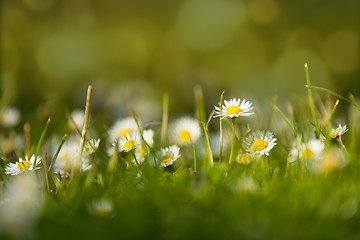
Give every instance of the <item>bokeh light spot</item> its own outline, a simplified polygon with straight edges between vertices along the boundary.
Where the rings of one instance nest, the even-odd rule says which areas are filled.
[[[244,20],[245,12],[243,6],[239,3],[234,1],[226,0],[188,0],[180,8],[177,21],[177,30],[179,35],[188,46],[196,50],[205,52],[210,51],[214,51],[226,45],[233,37],[240,23]]]
[[[58,80],[59,79],[69,81],[73,81],[74,77],[91,72],[95,64],[95,53],[89,36],[73,33],[58,33],[45,39],[40,45],[37,51],[37,60],[40,68],[44,73],[53,78]]]
[[[252,19],[257,22],[263,24],[267,24],[271,22],[277,17],[278,13],[278,4],[276,0],[252,0],[249,4],[249,12]]]
[[[359,42],[358,36],[356,33],[349,31],[336,31],[327,38],[323,47],[324,55],[325,60],[331,69],[339,73],[348,73],[353,71],[357,69],[358,65],[358,40]]]
[[[307,63],[309,67],[311,83],[318,86],[327,87],[329,82],[329,74],[326,66],[324,62],[316,55],[309,51],[301,50],[293,50],[287,52],[278,59],[274,65],[271,72],[271,84],[274,90],[277,94],[282,95],[287,97],[292,96],[288,94],[299,93],[305,93],[306,87],[305,89],[306,82],[304,64]]]

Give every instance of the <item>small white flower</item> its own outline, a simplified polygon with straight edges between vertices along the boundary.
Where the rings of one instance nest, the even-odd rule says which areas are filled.
[[[99,199],[91,202],[88,206],[91,213],[95,215],[105,217],[103,216],[108,216],[113,212],[114,208],[113,202],[107,199]]]
[[[331,138],[335,138],[339,136],[342,136],[345,132],[349,131],[348,130],[346,125],[342,126],[343,125],[339,124],[338,128],[334,129],[332,129],[329,135]]]
[[[143,131],[143,137],[146,143],[147,143],[151,148],[154,142],[153,138],[154,136],[154,131],[150,129],[148,130]],[[143,162],[145,158],[147,146],[144,145],[144,144],[140,144],[142,145],[137,149],[136,153],[136,157],[139,163]]]
[[[4,232],[12,236],[11,239],[32,239],[31,235],[34,233],[34,225],[41,212],[43,204],[43,197],[41,196],[42,188],[42,184],[36,180],[38,180],[34,174],[26,173],[10,179],[7,188],[2,189],[2,198],[8,200],[0,204],[0,236]]]
[[[72,138],[63,145],[60,151],[55,163],[53,167],[53,172],[55,173],[59,173],[63,176],[65,174],[71,172],[79,156],[79,142],[78,138]],[[88,158],[89,154],[85,151],[82,156],[82,161],[81,165],[82,171],[86,171],[92,168],[92,166],[89,162]]]
[[[126,137],[122,137],[119,142],[119,150],[122,152],[128,152],[132,150],[140,148],[141,142],[140,136],[138,132],[134,132],[130,134],[128,132]]]
[[[5,168],[5,174],[16,175],[28,170],[29,171],[33,170],[34,163],[35,161],[35,169],[40,169],[41,157],[39,156],[35,157],[33,154],[29,160],[28,156],[25,156],[25,159],[19,158],[19,161],[15,163],[9,163]]]
[[[222,112],[220,115],[220,107],[215,106],[215,114],[218,114],[213,117],[221,117],[221,119],[228,117],[231,118],[237,118],[243,116],[248,116],[254,114],[253,112],[248,112],[253,109],[252,104],[244,99],[241,103],[241,99],[238,99],[234,98],[228,101],[224,100],[224,104],[222,106]],[[221,106],[221,103],[219,103],[219,106]]]
[[[97,149],[98,149],[99,145],[101,139],[99,138],[100,139],[95,140],[97,139],[91,139],[87,141],[86,140],[84,151],[89,153],[90,154],[94,153]]]
[[[5,127],[13,127],[17,125],[19,123],[21,115],[18,109],[14,107],[4,107],[0,112],[0,124],[4,126]]]
[[[251,161],[253,158],[254,157],[249,154],[245,153],[240,153],[236,158],[237,162],[242,165],[248,165]]]
[[[196,142],[199,138],[201,133],[198,120],[192,118],[186,117],[182,117],[184,118],[179,119],[172,124],[170,128],[172,131],[171,136],[174,142],[180,145],[183,145],[190,144],[192,140],[192,142]]]
[[[130,133],[136,132],[139,130],[135,121],[132,117],[129,117],[118,121],[117,121],[109,131],[109,140],[112,142],[116,142],[114,141],[118,140],[123,137],[127,137],[127,134]]]
[[[278,139],[276,139],[271,132],[267,131],[258,131],[255,133],[253,133],[248,136],[245,140],[245,145],[247,149],[247,151],[255,154],[261,156],[265,154],[265,155],[269,155],[270,150],[274,147],[274,146],[278,144],[274,142]]]
[[[321,159],[312,162],[311,169],[315,174],[328,173],[340,168],[344,167],[347,163],[348,162],[344,154],[344,152],[339,149],[335,148],[331,148],[326,150],[323,152],[323,156]]]
[[[308,159],[316,159],[314,160],[320,159],[322,153],[325,147],[324,143],[322,141],[315,139],[311,139],[307,144],[303,144],[300,150],[299,157],[305,160]]]
[[[171,165],[180,157],[179,150],[180,152],[180,148],[178,146],[174,145],[171,146],[166,148],[161,149],[159,153],[157,155],[157,159],[160,164],[160,167],[166,167]]]

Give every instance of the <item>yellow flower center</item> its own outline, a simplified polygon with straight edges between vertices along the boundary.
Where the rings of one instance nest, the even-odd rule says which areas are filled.
[[[20,170],[24,170],[28,169],[31,165],[30,161],[23,161],[18,164],[17,163],[17,168],[20,172]]]
[[[166,163],[171,161],[173,158],[174,157],[170,154],[166,154],[168,155],[163,156],[161,160],[162,163]]]
[[[242,111],[240,107],[238,106],[229,106],[228,108],[227,106],[226,113],[230,115],[231,114],[237,114]]]
[[[132,133],[131,129],[129,128],[123,128],[125,129],[120,129],[119,132],[119,136],[122,137],[127,137],[128,132],[129,134]]]
[[[62,160],[67,158],[68,156],[68,152],[66,152],[60,156],[60,160],[61,158]]]
[[[264,150],[267,146],[268,145],[267,141],[262,139],[260,139],[256,140],[253,144],[253,149],[256,151],[260,151]]]
[[[132,148],[135,146],[135,140],[129,140],[125,142],[123,146],[123,147],[127,149]]]
[[[244,154],[240,156],[239,159],[239,163],[243,164],[245,165],[249,163],[251,159],[251,156],[246,154]]]
[[[315,153],[311,150],[307,148],[306,148],[303,153],[302,156],[302,158],[307,159],[311,158],[314,154]]]
[[[185,130],[184,130],[180,133],[179,138],[180,142],[181,142],[183,143],[188,141],[189,139],[190,141],[190,136],[191,136],[189,131]]]
[[[337,167],[335,162],[333,161],[335,160],[329,160],[331,161],[327,161],[324,165],[324,172],[330,172],[336,169],[336,167]]]
[[[143,145],[141,145],[141,148],[140,146],[139,151],[140,155],[144,156],[145,154],[145,149]]]
[[[332,130],[329,135],[330,137],[335,136],[339,133],[338,132],[337,130]]]

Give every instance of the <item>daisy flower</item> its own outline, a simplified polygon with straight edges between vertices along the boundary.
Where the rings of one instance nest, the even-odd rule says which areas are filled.
[[[312,170],[315,174],[328,173],[340,168],[344,167],[347,163],[346,156],[345,158],[344,151],[343,153],[340,149],[332,148],[334,149],[329,149],[324,151],[323,154],[323,158],[320,159],[316,161],[313,161],[312,168]]]
[[[331,138],[335,138],[339,136],[342,136],[345,132],[349,131],[348,130],[346,125],[342,126],[343,125],[339,124],[338,128],[334,129],[332,129],[329,135]]]
[[[0,124],[4,126],[5,127],[13,127],[17,125],[19,123],[21,114],[20,113],[18,109],[14,107],[4,107],[0,112]]]
[[[213,117],[221,117],[221,119],[228,117],[231,118],[237,118],[243,116],[248,116],[254,114],[253,112],[248,112],[253,109],[252,104],[244,99],[241,103],[241,99],[238,99],[234,98],[228,101],[224,100],[224,104],[222,106],[222,114],[220,114],[220,107],[215,106],[215,113],[216,115]],[[221,103],[219,103],[219,106],[221,106]]]
[[[160,167],[166,167],[171,165],[180,157],[179,150],[180,152],[180,148],[178,146],[174,145],[171,146],[166,148],[161,149],[157,156],[158,162],[160,163]]]
[[[135,132],[134,132],[130,134],[128,132],[126,137],[122,137],[119,141],[119,150],[122,152],[128,152],[134,149],[138,149],[140,147],[141,143],[140,137],[139,133]]]
[[[79,144],[77,140],[77,138],[74,138],[64,144],[61,149],[55,163],[53,167],[54,171],[52,172],[61,174],[62,176],[67,173],[71,172],[79,156]],[[86,171],[92,168],[92,166],[89,162],[88,158],[86,158],[90,155],[85,151],[82,156],[82,161],[81,165],[82,171]]]
[[[44,198],[42,194],[42,185],[34,174],[22,174],[9,180],[7,187],[2,189],[1,198],[7,200],[7,201],[0,203],[0,228],[1,236],[3,236],[4,232],[12,236],[8,239],[33,239],[32,235],[37,219],[41,214],[43,208]]]
[[[90,154],[94,153],[97,149],[98,149],[99,145],[101,139],[99,138],[99,139],[95,140],[97,139],[91,139],[87,141],[86,141],[84,149],[84,151],[89,153]]]
[[[237,157],[236,158],[237,162],[242,165],[247,165],[251,162],[252,158],[253,157],[249,154],[243,153],[239,153]]]
[[[257,132],[250,135],[245,139],[245,144],[249,152],[256,154],[260,156],[265,155],[269,155],[269,151],[278,143],[275,143],[276,139],[271,132],[267,131],[257,131]]]
[[[88,206],[89,209],[92,214],[99,216],[108,216],[113,212],[114,208],[113,202],[107,199],[99,199],[97,200],[93,200]]]
[[[320,158],[325,146],[323,142],[319,140],[315,139],[311,140],[306,144],[303,144],[300,150],[299,156],[303,159],[305,160],[308,159],[318,159]]]
[[[192,140],[192,142],[196,142],[199,138],[201,133],[198,121],[197,119],[187,117],[183,117],[183,118],[177,120],[172,124],[171,129],[172,127],[172,132],[171,136],[174,142],[180,145],[183,145],[190,144]]]
[[[28,156],[25,156],[25,159],[19,158],[19,161],[15,163],[9,163],[5,168],[5,174],[16,175],[17,175],[25,171],[29,170],[29,171],[33,170],[34,163],[35,161],[35,169],[40,169],[41,157],[39,156],[35,157],[35,155],[32,155],[29,160]]]
[[[127,137],[128,132],[129,133],[132,133],[138,131],[138,129],[137,125],[135,121],[132,117],[130,117],[117,121],[109,131],[109,138],[111,142],[116,142],[114,141],[118,140],[123,137]]]
[[[153,140],[154,135],[154,131],[150,129],[148,130],[143,131],[143,137],[146,143],[151,147],[152,147],[154,141]],[[148,147],[143,144],[141,144],[141,145],[136,152],[136,157],[139,162],[143,162],[145,158],[146,152],[146,148]]]

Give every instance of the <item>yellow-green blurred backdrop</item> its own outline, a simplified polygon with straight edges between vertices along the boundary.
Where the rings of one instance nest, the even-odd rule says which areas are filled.
[[[94,84],[95,106],[104,106],[110,109],[125,109],[122,103],[139,99],[138,105],[148,111],[159,106],[148,100],[154,98],[160,103],[162,93],[169,92],[171,105],[179,111],[187,111],[193,107],[193,85],[202,85],[206,99],[210,99],[208,104],[215,104],[222,90],[226,90],[228,97],[246,97],[252,99],[269,99],[275,94],[283,99],[305,92],[304,62],[309,63],[311,79],[314,83],[346,95],[349,91],[360,95],[359,86],[358,24],[359,4],[356,0],[166,0],[1,0],[1,93],[8,105],[16,105],[22,109],[31,109],[42,104],[66,106],[71,108],[80,107],[84,102],[86,85]]]

